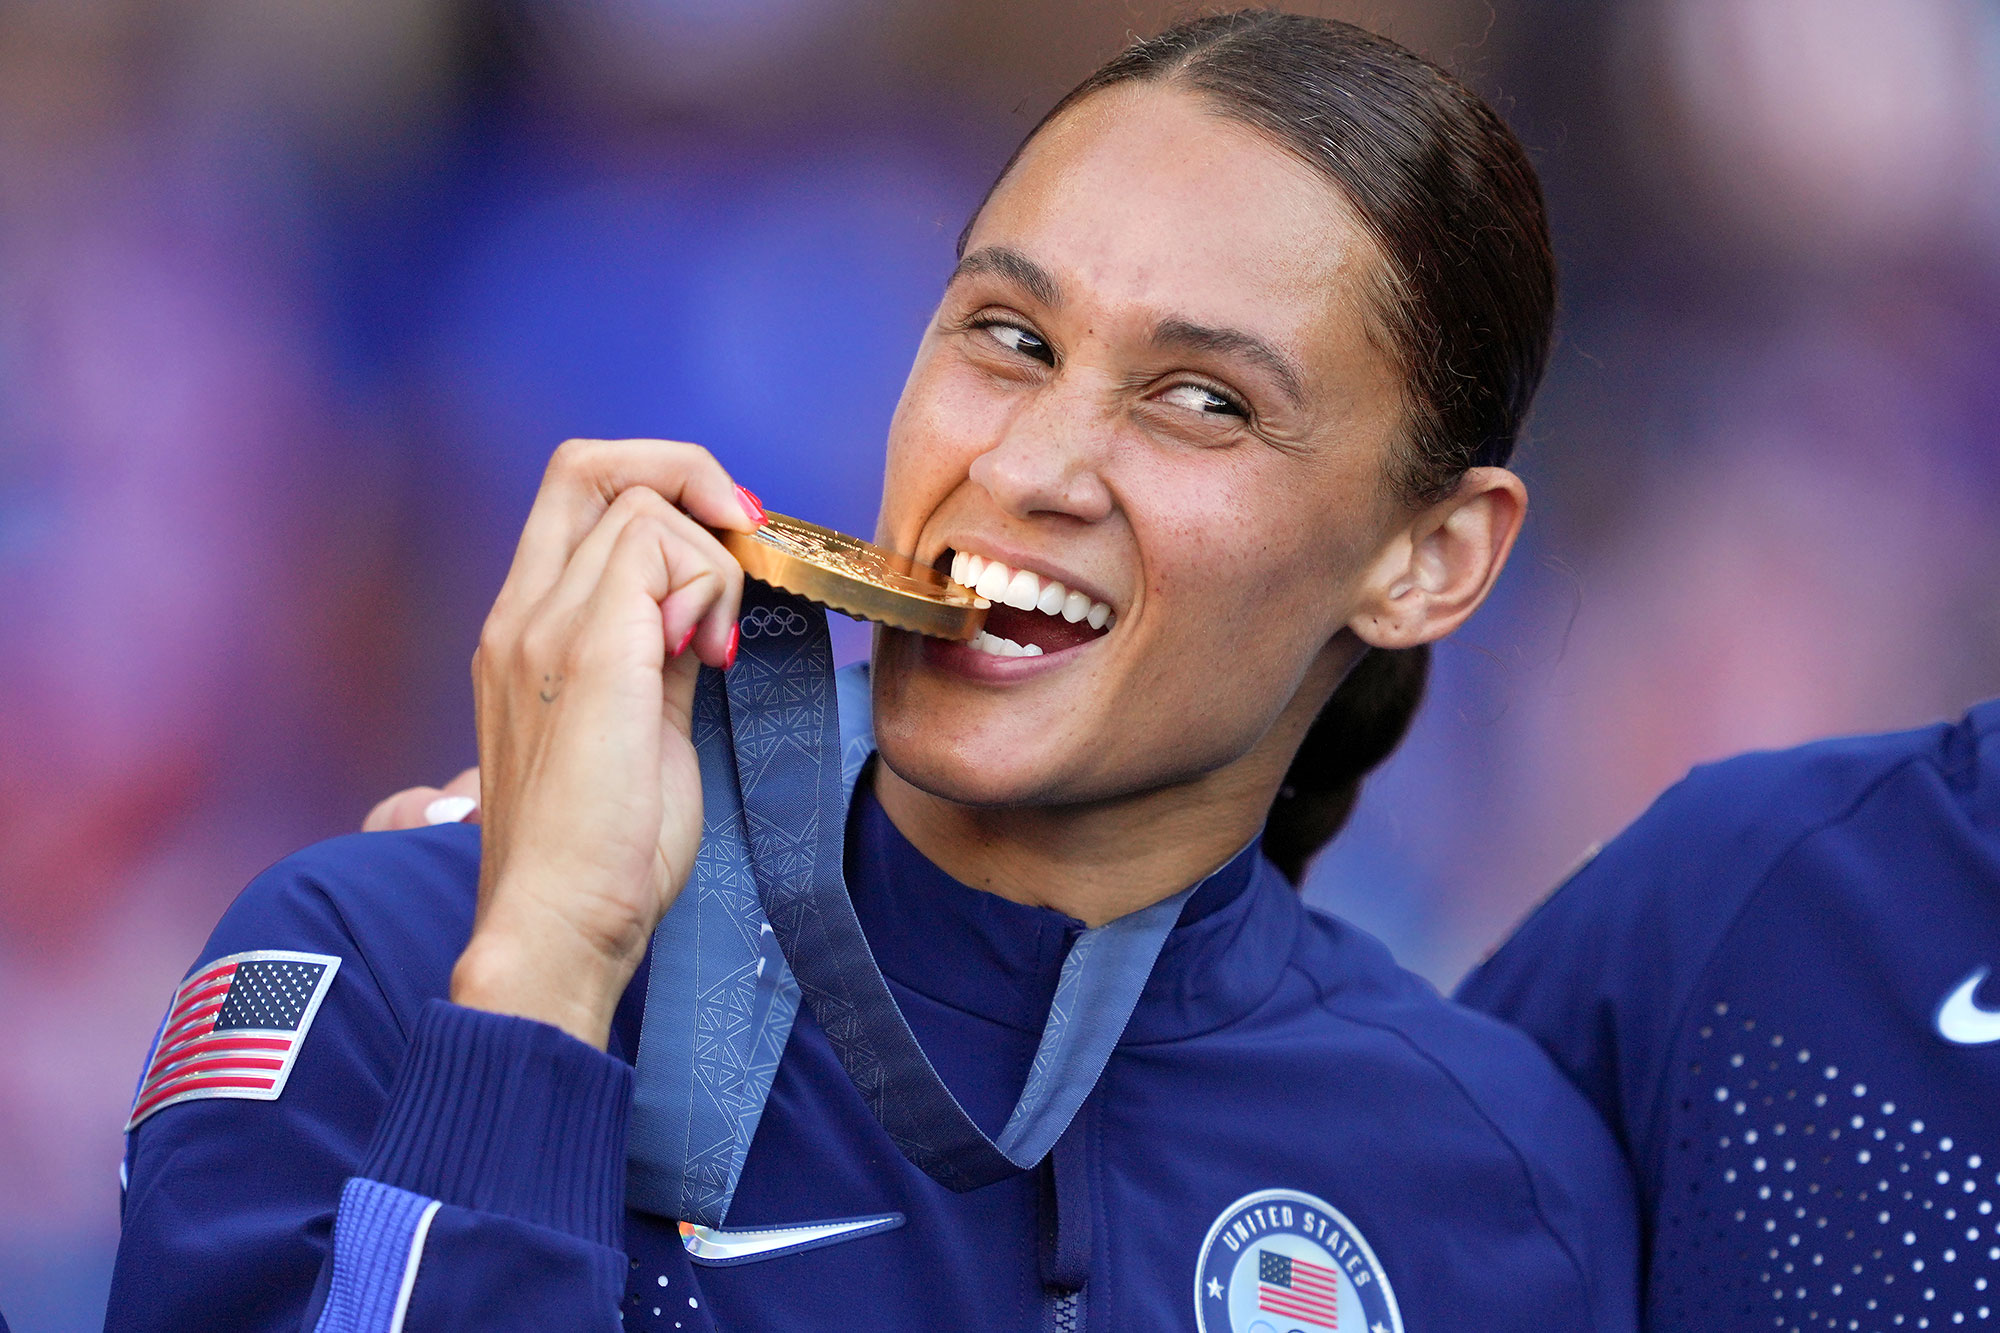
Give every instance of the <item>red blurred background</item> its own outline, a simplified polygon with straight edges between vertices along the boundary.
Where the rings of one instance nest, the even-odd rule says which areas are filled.
[[[375,797],[472,761],[466,659],[547,452],[566,435],[664,435],[706,442],[774,508],[869,531],[887,418],[965,215],[1016,138],[1072,81],[1170,11],[1151,2],[1046,0],[318,0],[18,0],[0,10],[0,996],[0,1294],[22,1333],[97,1327],[115,1234],[121,1116],[160,1007],[226,901],[259,868],[299,844],[352,828]],[[1434,701],[1309,884],[1309,897],[1381,933],[1407,962],[1447,986],[1575,859],[1694,763],[1735,750],[1949,715],[2000,686],[2000,10],[1969,0],[1381,1],[1316,7],[1384,30],[1458,71],[1497,103],[1533,150],[1551,197],[1565,286],[1562,340],[1520,461],[1536,499],[1528,535],[1492,606],[1441,653]],[[865,650],[859,627],[836,627],[846,656]]]

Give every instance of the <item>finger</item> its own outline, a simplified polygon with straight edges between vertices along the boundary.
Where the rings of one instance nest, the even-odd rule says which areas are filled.
[[[662,623],[668,648],[678,655],[692,651],[695,659],[717,668],[727,668],[733,661],[742,594],[743,573],[739,564],[725,550],[716,565],[717,586],[693,578],[673,581],[671,590],[660,606]]]
[[[741,598],[741,572],[727,582],[719,594],[711,597],[702,586],[678,588],[661,607],[669,648],[680,645],[683,652],[691,650],[696,659],[711,666],[725,669],[733,663]]]
[[[378,803],[369,811],[362,823],[362,832],[391,831],[421,827],[426,823],[423,812],[428,805],[445,794],[435,787],[414,787],[398,792]]]
[[[589,538],[558,587],[537,614],[568,619],[585,617],[584,605],[600,597],[615,561],[637,562],[615,582],[611,597],[644,595],[656,600],[659,630],[668,658],[693,649],[697,659],[719,667],[727,664],[732,630],[741,598],[742,568],[711,533],[652,493],[636,488],[630,500],[622,496],[613,509],[628,510],[613,530],[610,515]],[[599,551],[608,545],[601,568],[594,567]]]
[[[422,816],[426,825],[436,825],[462,822],[478,808],[477,799],[469,796],[442,795],[425,806]]]
[[[634,519],[622,533],[592,599],[581,612],[580,635],[601,643],[625,632],[623,621],[633,607],[644,606],[651,614],[656,643],[661,645],[655,664],[691,645],[700,660],[722,666],[727,646],[727,630],[717,633],[715,625],[732,620],[741,595],[742,569],[724,552],[715,560],[705,543],[692,538],[680,525],[643,517]]]
[[[762,522],[761,507],[741,493],[726,471],[705,448],[683,442],[652,440],[574,440],[564,443],[553,456],[523,532],[503,595],[509,591],[536,603],[559,578],[570,557],[604,513],[622,493],[634,487],[647,487],[706,527],[750,531]]]
[[[725,574],[740,567],[711,532],[646,488],[634,487],[621,495],[578,548],[564,574],[536,614],[566,618],[589,599],[603,579],[604,570],[624,530],[634,522],[642,520],[662,525],[692,551],[692,557]],[[670,652],[683,644],[686,628],[695,624],[691,618],[681,622],[681,630],[667,638]]]
[[[470,798],[474,803],[470,809],[460,817],[460,822],[477,825],[482,822],[480,775],[480,768],[474,767],[464,770],[447,783],[442,790],[446,796]]]

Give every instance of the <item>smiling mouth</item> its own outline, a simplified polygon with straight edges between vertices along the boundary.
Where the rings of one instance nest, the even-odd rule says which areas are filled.
[[[1068,588],[1056,579],[965,551],[950,551],[948,571],[951,579],[992,603],[983,630],[967,645],[974,650],[1001,657],[1041,656],[1075,648],[1104,636],[1117,621],[1110,605]]]

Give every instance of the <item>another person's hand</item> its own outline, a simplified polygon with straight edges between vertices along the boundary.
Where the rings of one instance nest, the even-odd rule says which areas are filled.
[[[467,768],[441,787],[420,786],[403,789],[378,803],[368,812],[361,826],[364,832],[396,831],[454,822],[479,823],[479,769]]]
[[[542,1020],[602,1048],[612,1014],[656,926],[689,876],[703,827],[699,772],[689,733],[697,664],[726,668],[735,659],[742,570],[708,529],[752,530],[763,521],[761,507],[700,447],[681,443],[635,440],[566,442],[548,468],[505,582],[482,632],[473,667],[479,750],[483,862],[474,932],[453,973],[451,996],[456,1003]]]

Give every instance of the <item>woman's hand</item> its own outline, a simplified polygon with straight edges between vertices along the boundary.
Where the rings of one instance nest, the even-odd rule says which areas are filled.
[[[368,813],[361,826],[363,832],[378,832],[410,829],[443,823],[464,822],[481,823],[478,806],[479,771],[476,767],[463,770],[442,787],[421,786],[404,789],[377,803]]]
[[[755,529],[763,511],[702,448],[680,442],[571,440],[556,451],[531,512],[510,571],[482,632],[473,669],[480,760],[481,878],[474,932],[452,975],[451,997],[456,1003],[545,1021],[603,1048],[613,1012],[658,922],[688,878],[701,836],[703,803],[689,720],[698,662],[725,668],[735,657],[742,571],[707,528]]]

